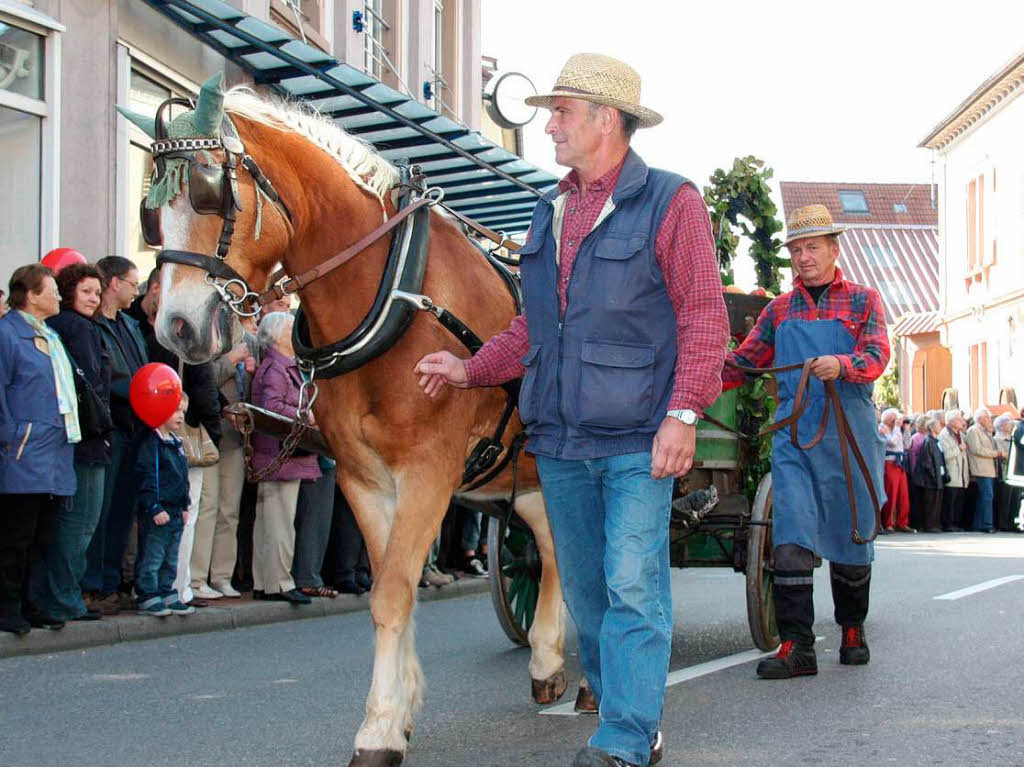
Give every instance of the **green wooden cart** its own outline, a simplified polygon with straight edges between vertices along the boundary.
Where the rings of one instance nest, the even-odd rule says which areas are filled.
[[[686,477],[676,481],[670,530],[670,559],[673,567],[728,567],[746,576],[746,605],[749,628],[755,646],[768,652],[779,644],[771,590],[772,514],[772,489],[770,472],[760,478],[752,503],[743,492],[742,468],[748,449],[733,433],[703,420],[698,425],[694,467]],[[507,522],[503,517],[491,517],[488,529],[488,562],[491,575],[491,594],[498,620],[509,639],[525,647],[539,593],[541,562],[531,530],[513,514]],[[733,334],[745,334],[769,299],[739,294],[725,294]],[[738,389],[724,392],[706,413],[728,426],[736,429]]]

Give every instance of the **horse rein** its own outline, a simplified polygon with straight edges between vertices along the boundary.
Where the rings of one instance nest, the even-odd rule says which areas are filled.
[[[727,361],[728,366],[747,375],[776,374],[800,369],[801,373],[793,403],[793,409],[791,415],[764,428],[754,435],[747,435],[708,415],[703,416],[704,420],[747,440],[755,440],[789,427],[791,444],[799,450],[807,451],[819,444],[826,434],[831,409],[835,414],[836,426],[849,505],[851,512],[851,541],[856,544],[866,544],[875,540],[881,528],[881,508],[867,464],[858,445],[844,409],[834,380],[823,381],[826,397],[821,420],[817,431],[808,443],[800,443],[798,432],[798,421],[807,412],[812,364],[819,358],[811,357],[800,363],[766,368],[746,367]],[[875,514],[875,530],[871,536],[864,538],[859,531],[859,519],[855,493],[854,478],[850,462],[851,451],[867,486]]]

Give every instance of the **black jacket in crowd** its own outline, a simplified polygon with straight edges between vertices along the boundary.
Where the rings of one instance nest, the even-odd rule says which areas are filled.
[[[112,419],[118,430],[131,437],[145,426],[135,415],[129,400],[130,383],[135,373],[148,362],[145,344],[136,320],[122,311],[118,311],[114,320],[108,320],[98,309],[94,320],[99,331],[102,342],[110,357],[111,369],[110,399]]]
[[[945,468],[944,457],[939,446],[938,440],[928,433],[921,448],[912,476],[912,484],[931,489],[941,489],[944,485]]]
[[[173,352],[160,345],[155,335],[155,331],[142,309],[140,296],[127,311],[138,323],[144,338],[150,361],[164,363],[177,372],[181,368],[182,388],[188,397],[189,403],[185,418],[187,423],[193,427],[202,424],[206,429],[214,443],[219,444],[221,437],[221,408],[220,395],[215,376],[212,362],[195,365],[186,364],[181,367],[179,357]]]
[[[1016,446],[1016,450],[1011,452],[1011,455],[1015,455],[1015,464],[1009,467],[1009,471],[1013,474],[1019,476],[1024,476],[1024,419],[1017,423],[1011,437],[1012,444]]]
[[[70,309],[63,309],[59,314],[49,318],[47,322],[59,335],[74,366],[81,370],[82,374],[109,409],[110,405],[111,367],[110,357],[102,341],[99,328],[94,321]],[[110,464],[110,442],[102,436],[79,442],[75,448],[75,462],[93,464]]]
[[[153,429],[146,429],[139,437],[135,469],[138,492],[137,505],[140,514],[156,515],[161,510],[168,512],[174,522],[181,522],[182,513],[189,505],[188,463],[181,441],[172,434],[166,441]]]

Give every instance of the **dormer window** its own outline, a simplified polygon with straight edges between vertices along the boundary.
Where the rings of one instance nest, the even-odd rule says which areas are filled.
[[[849,214],[868,214],[869,210],[865,195],[862,191],[856,190],[840,190],[838,193],[843,212]]]

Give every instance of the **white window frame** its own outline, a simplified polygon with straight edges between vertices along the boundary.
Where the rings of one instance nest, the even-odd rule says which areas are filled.
[[[60,235],[60,152],[61,92],[60,76],[61,64],[61,35],[66,29],[64,25],[28,6],[6,0],[0,0],[0,21],[42,36],[44,41],[44,100],[37,100],[0,89],[0,105],[41,117],[41,125],[39,252],[43,254],[58,246]]]
[[[117,104],[127,105],[129,101],[131,74],[134,70],[174,92],[194,96],[198,93],[199,85],[124,41],[119,39],[117,46],[116,77]],[[148,144],[151,139],[143,134],[141,130],[118,116],[116,120],[116,160],[117,164],[115,198],[115,244],[117,253],[127,253],[131,217],[137,215],[138,201],[129,201],[130,177],[129,153],[131,142]]]

